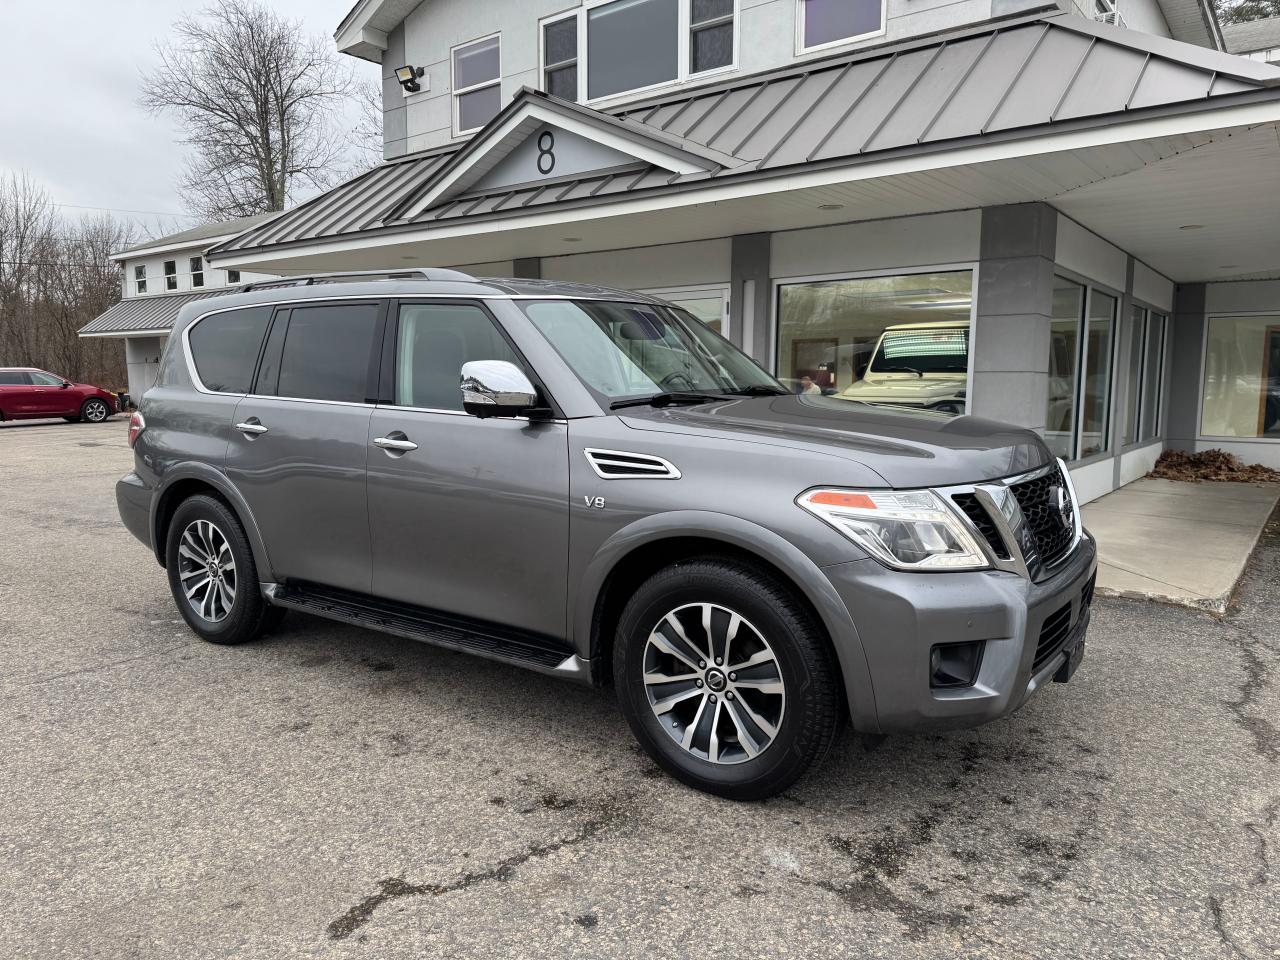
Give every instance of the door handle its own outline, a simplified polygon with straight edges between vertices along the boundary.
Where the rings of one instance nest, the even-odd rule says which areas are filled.
[[[373,444],[381,449],[403,453],[418,449],[418,445],[404,438],[404,434],[400,434],[399,437],[378,437],[373,440]]]
[[[235,425],[236,429],[251,438],[260,435],[268,433],[268,428],[262,425],[255,417]]]

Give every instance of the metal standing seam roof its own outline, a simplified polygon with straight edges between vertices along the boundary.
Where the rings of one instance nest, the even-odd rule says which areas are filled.
[[[128,332],[151,332],[164,333],[170,329],[182,307],[193,301],[234,292],[232,288],[221,288],[198,292],[144,296],[122,299],[77,332],[82,336],[116,334]]]
[[[423,194],[457,151],[447,151],[387,164],[214,249],[216,255],[387,230],[414,229],[433,222],[496,216],[557,204],[580,204],[608,197],[784,171],[807,164],[853,163],[891,151],[928,149],[996,136],[1033,136],[1061,123],[1098,121],[1156,108],[1203,103],[1280,85],[1280,68],[1063,13],[1018,18],[870,49],[631,104],[611,112],[607,122],[651,131],[665,145],[676,139],[734,159],[735,164],[684,177],[640,162],[632,169],[449,198],[411,218],[396,217]],[[472,152],[480,152],[486,132],[529,97],[583,115],[594,111],[527,89],[470,142]]]

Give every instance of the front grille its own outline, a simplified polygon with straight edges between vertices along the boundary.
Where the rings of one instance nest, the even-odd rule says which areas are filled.
[[[988,512],[973,493],[960,493],[953,495],[952,499],[974,525],[993,551],[996,556],[1002,559],[1009,559],[1009,550],[998,531]]]
[[[1051,567],[1066,556],[1070,549],[1074,535],[1074,504],[1069,504],[1066,519],[1061,515],[1050,491],[1056,487],[1067,487],[1058,467],[1051,472],[1038,478],[1013,485],[1009,488],[1018,502],[1030,533],[1034,551],[1042,567]]]
[[[1032,670],[1033,676],[1058,653],[1071,633],[1071,603],[1066,603],[1043,621],[1038,640]]]
[[[1082,610],[1088,608],[1091,604],[1093,598],[1097,575],[1095,571],[1086,584],[1082,591],[1081,598],[1081,604]]]

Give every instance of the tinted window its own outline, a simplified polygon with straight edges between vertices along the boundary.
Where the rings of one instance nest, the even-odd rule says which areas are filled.
[[[401,307],[398,332],[395,403],[399,405],[442,410],[462,410],[460,387],[461,367],[466,362],[480,360],[504,360],[519,364],[519,360],[487,315],[479,307],[453,304],[409,304]]]
[[[42,372],[33,372],[29,374],[32,385],[42,386],[61,386],[65,381],[60,378],[50,374]]]
[[[678,73],[679,1],[675,0],[618,0],[590,9],[587,15],[588,59],[588,97],[597,98],[677,79]]]
[[[29,385],[26,373],[14,371],[0,371],[0,386],[9,385]]]
[[[369,363],[377,328],[378,305],[373,303],[294,308],[291,312],[281,358],[277,395],[285,397],[361,403],[367,399]]]
[[[193,326],[188,335],[192,356],[201,381],[208,390],[231,393],[245,393],[249,391],[254,369],[266,327],[271,315],[271,307],[256,307],[210,315]]]

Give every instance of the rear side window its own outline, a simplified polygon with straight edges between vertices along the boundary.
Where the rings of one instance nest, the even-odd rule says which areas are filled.
[[[277,397],[361,403],[367,400],[370,359],[376,336],[379,307],[375,302],[295,308],[291,310],[280,363]]]
[[[29,385],[29,381],[26,373],[15,371],[0,371],[0,386],[17,385]]]
[[[489,317],[479,307],[459,304],[407,304],[400,307],[398,333],[395,400],[396,405],[438,410],[462,411],[460,384],[462,364],[470,361],[503,360],[519,364],[519,360]]]
[[[262,341],[271,315],[271,306],[263,306],[212,314],[195,324],[188,334],[192,358],[201,381],[208,390],[229,393],[248,394]]]

